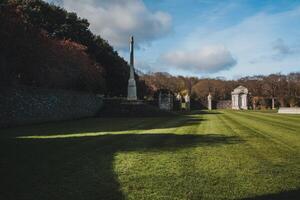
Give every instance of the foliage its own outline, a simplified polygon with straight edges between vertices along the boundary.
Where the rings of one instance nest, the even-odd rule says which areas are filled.
[[[31,46],[32,38],[42,33],[43,37],[47,37],[49,41],[51,40],[56,41],[58,45],[71,44],[78,44],[86,47],[85,49],[79,48],[82,54],[86,54],[90,60],[85,59],[80,63],[87,62],[94,62],[92,67],[86,67],[83,77],[90,76],[92,71],[97,71],[101,73],[96,75],[101,79],[105,79],[93,84],[88,83],[93,91],[101,91],[114,96],[125,95],[127,90],[127,84],[129,73],[129,68],[127,62],[122,58],[118,54],[108,43],[99,36],[94,35],[89,29],[89,22],[85,19],[79,18],[75,13],[71,13],[59,7],[40,0],[8,0],[3,3],[1,7],[1,21],[7,22],[6,27],[1,24],[1,40],[7,40],[7,37],[15,38],[15,41],[7,42],[6,46],[2,45],[1,53],[5,49],[10,49],[10,52],[14,52],[19,55],[25,57],[20,62],[19,68],[28,68],[28,66],[21,66],[25,59],[28,64],[31,60],[26,60],[27,54],[20,51],[16,51],[14,44],[18,46],[27,45],[33,52],[30,53],[31,57],[39,57],[33,53],[39,52],[40,49],[33,45]],[[16,68],[15,63],[2,55],[2,63],[6,62],[11,68]],[[18,28],[23,30],[18,33],[17,26],[9,27],[9,21],[18,21]],[[37,76],[39,72],[35,72],[31,69],[32,76],[38,79],[44,79]],[[64,71],[70,70],[70,67],[61,65],[60,67],[65,68]],[[43,66],[35,66],[35,63],[31,63],[33,68],[39,68]],[[46,57],[52,57],[52,59],[56,59],[55,55],[46,55]],[[73,64],[79,61],[80,57],[74,60]],[[36,40],[34,44],[39,45],[40,41]],[[14,37],[8,35],[10,32],[14,33]],[[35,33],[30,33],[33,29]],[[69,41],[66,43],[59,41]],[[71,50],[68,46],[65,48]],[[6,14],[11,11],[10,15]],[[73,59],[65,59],[70,61]],[[46,71],[49,69],[42,69]],[[63,50],[61,53],[65,53]],[[95,80],[95,77],[91,79]]]
[[[255,103],[264,107],[270,107],[271,102],[270,99],[275,98],[277,103],[278,101],[281,106],[297,106],[300,102],[300,73],[291,73],[287,75],[279,74],[273,74],[266,76],[258,76],[244,77],[238,80],[227,80],[215,78],[201,78],[189,77],[175,76],[165,73],[154,73],[142,75],[140,78],[145,81],[148,86],[152,91],[156,91],[160,89],[168,89],[176,93],[180,92],[189,91],[189,93],[194,100],[198,100],[206,105],[207,96],[210,92],[214,100],[230,100],[233,89],[240,85],[247,87],[251,96],[259,98],[260,99]]]
[[[103,67],[92,60],[86,52],[86,47],[82,45],[66,39],[61,40],[50,38],[47,33],[42,31],[31,24],[27,23],[22,11],[17,4],[9,4],[1,11],[1,22],[0,37],[2,41],[0,48],[1,72],[1,85],[14,85],[19,84],[40,87],[69,89],[76,90],[83,90],[103,92],[105,88],[104,71]]]

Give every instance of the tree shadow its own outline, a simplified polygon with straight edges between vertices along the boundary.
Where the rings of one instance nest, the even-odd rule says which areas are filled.
[[[113,164],[115,154],[119,152],[142,152],[157,151],[159,152],[174,151],[185,148],[234,144],[243,142],[240,138],[233,136],[227,136],[214,134],[202,135],[177,135],[171,133],[167,134],[111,134],[99,136],[89,137],[83,135],[80,137],[56,138],[30,139],[21,138],[15,139],[4,138],[0,139],[0,154],[1,158],[0,173],[0,184],[1,186],[0,199],[41,199],[45,200],[50,199],[104,199],[108,200],[113,199],[125,199],[124,195],[120,189],[120,185],[117,180],[117,176],[114,171]]]
[[[185,126],[190,126],[198,124],[206,120],[199,117],[184,115],[174,117],[147,118],[93,118],[81,119],[70,121],[52,122],[40,124],[19,126],[20,127],[13,127],[0,130],[0,136],[5,137],[3,136],[11,137],[11,135],[39,135],[43,134],[47,135],[52,134],[62,133],[66,134],[83,133],[108,132],[127,131],[147,130],[156,129],[162,129],[175,128]]]
[[[192,114],[224,114],[218,111],[212,110],[213,111],[204,110],[200,110],[198,111],[194,111],[196,112]]]
[[[297,190],[285,191],[274,194],[270,194],[254,197],[242,199],[243,200],[296,200],[300,199],[300,189],[295,189]]]

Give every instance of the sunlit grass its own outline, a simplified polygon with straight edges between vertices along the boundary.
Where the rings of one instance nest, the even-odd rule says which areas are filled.
[[[2,186],[0,190],[0,199],[139,199],[242,199],[246,198],[261,199],[298,199],[300,184],[300,116],[280,115],[276,113],[244,111],[222,111],[167,118],[132,118],[90,119],[15,128],[2,130],[0,138],[0,182]]]

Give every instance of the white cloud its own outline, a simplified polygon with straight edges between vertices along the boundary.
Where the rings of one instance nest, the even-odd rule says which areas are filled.
[[[228,49],[223,46],[207,46],[202,48],[191,51],[174,51],[166,53],[161,56],[160,60],[167,65],[175,67],[181,70],[193,72],[208,73],[213,73],[228,69],[235,65],[237,63],[231,54]]]
[[[172,20],[170,15],[162,11],[152,12],[147,9],[142,0],[104,0],[100,1],[94,0],[62,0],[61,4],[66,9],[77,13],[80,17],[88,19],[91,24],[91,30],[95,33],[100,35],[116,48],[121,49],[127,48],[130,35],[134,35],[138,44],[144,43],[148,43],[169,33],[171,29]]]
[[[219,76],[233,77],[237,75],[243,75],[266,74],[278,72],[287,72],[292,70],[299,66],[300,60],[299,54],[300,34],[300,23],[299,19],[300,15],[300,7],[282,12],[276,13],[261,12],[246,18],[239,23],[220,29],[204,25],[195,30],[185,38],[183,45],[179,48],[186,49],[196,48],[201,44],[202,46],[213,45],[222,45],[227,47],[238,60],[237,65],[229,70],[214,74],[212,75]],[[279,53],[282,59],[278,59],[278,55]],[[273,58],[276,54],[276,59]]]

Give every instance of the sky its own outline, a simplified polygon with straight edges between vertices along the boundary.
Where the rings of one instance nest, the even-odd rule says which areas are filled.
[[[167,72],[173,75],[204,77],[222,77],[228,79],[236,79],[243,76],[264,75],[275,73],[281,73],[300,72],[300,0],[47,0],[63,7],[69,11],[76,12],[80,17],[88,19],[90,23],[90,28],[93,33],[99,35],[111,44],[125,60],[129,61],[129,39],[132,34],[135,38],[135,68],[144,72]]]

